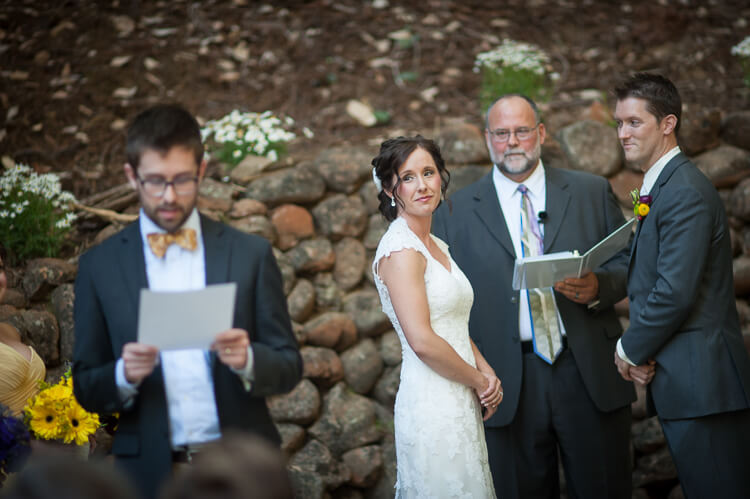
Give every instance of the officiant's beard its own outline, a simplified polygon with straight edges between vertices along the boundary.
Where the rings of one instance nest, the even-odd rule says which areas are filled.
[[[503,172],[512,175],[519,175],[531,171],[538,162],[541,155],[541,143],[537,142],[532,151],[528,152],[521,147],[505,150],[502,155],[496,154],[494,150],[490,149],[491,158],[494,164]]]

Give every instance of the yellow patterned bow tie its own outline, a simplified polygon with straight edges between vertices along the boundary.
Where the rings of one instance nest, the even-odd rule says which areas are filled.
[[[185,249],[192,251],[196,249],[197,245],[197,238],[195,229],[182,228],[174,233],[152,233],[147,235],[149,245],[152,251],[157,258],[162,258],[165,254],[168,247],[172,244],[176,244]]]

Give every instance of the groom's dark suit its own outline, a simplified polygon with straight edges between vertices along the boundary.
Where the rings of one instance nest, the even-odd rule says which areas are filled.
[[[148,287],[142,240],[138,222],[134,223],[81,256],[75,288],[75,324],[76,334],[73,374],[76,399],[88,410],[103,413],[120,412],[120,418],[112,449],[118,464],[131,474],[146,496],[155,495],[162,480],[170,474],[172,463],[167,408],[161,367],[157,365],[152,374],[143,380],[132,407],[125,408],[120,400],[115,380],[115,365],[125,343],[136,341],[140,290]],[[237,291],[233,326],[248,331],[254,359],[254,379],[251,391],[247,392],[240,378],[212,354],[211,367],[220,429],[238,428],[256,433],[279,443],[280,438],[270,418],[264,397],[291,390],[300,379],[302,364],[288,314],[279,270],[268,242],[261,238],[245,234],[201,216],[201,227],[205,252],[206,284],[237,282]]]
[[[714,187],[681,152],[669,161],[660,174],[650,193],[652,200],[649,213],[638,225],[632,246],[628,280],[630,307],[630,324],[622,339],[623,351],[634,364],[641,365],[653,358],[656,362],[656,371],[648,390],[650,406],[660,417],[688,497],[750,497],[750,475],[744,471],[744,483],[737,489],[726,488],[737,476],[722,480],[726,473],[737,475],[737,468],[723,465],[713,458],[745,466],[750,459],[750,361],[744,346],[735,304],[730,233],[723,205]],[[700,427],[707,429],[706,441],[702,440]]]
[[[513,460],[514,446],[499,448],[490,442],[492,430],[507,431],[514,438],[524,438],[517,429],[520,419],[536,417],[545,396],[527,392],[524,374],[533,373],[538,363],[541,370],[550,368],[532,354],[523,355],[519,334],[519,291],[514,291],[511,285],[516,254],[490,173],[477,182],[459,191],[438,209],[433,220],[433,232],[449,244],[451,254],[472,284],[475,296],[469,326],[472,339],[502,381],[504,398],[495,415],[487,422],[490,462],[499,496],[511,497],[517,494],[510,485],[526,470]],[[628,253],[624,251],[595,272],[599,283],[599,305],[593,310],[571,301],[556,292],[557,305],[567,334],[568,349],[564,370],[554,370],[553,377],[576,388],[572,390],[588,401],[569,400],[570,411],[556,416],[567,420],[566,425],[587,425],[586,421],[594,421],[593,427],[583,428],[574,435],[559,435],[565,465],[591,463],[587,476],[594,478],[608,462],[620,465],[618,480],[625,482],[621,487],[628,496],[630,476],[628,472],[629,404],[636,399],[632,384],[621,379],[612,362],[616,342],[622,331],[613,307],[614,303],[624,297]],[[586,173],[546,168],[546,211],[548,216],[544,225],[544,253],[572,250],[586,251],[622,224],[624,218],[606,180]],[[616,424],[604,429],[604,414],[620,409],[625,411]],[[587,477],[569,477],[569,483],[576,481],[582,489],[588,488]],[[592,455],[590,442],[600,440],[601,455]],[[578,491],[584,496],[596,496],[597,492]],[[552,367],[557,366],[565,357],[561,357]],[[576,410],[586,411],[582,418]],[[599,491],[600,498],[609,495]]]

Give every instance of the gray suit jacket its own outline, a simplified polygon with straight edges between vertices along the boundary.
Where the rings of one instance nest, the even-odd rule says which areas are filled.
[[[137,221],[81,256],[75,287],[75,340],[73,374],[75,397],[87,410],[102,413],[120,412],[120,418],[112,449],[118,464],[133,475],[144,497],[154,497],[161,482],[172,470],[167,407],[161,367],[157,366],[152,374],[142,381],[133,407],[125,408],[119,398],[115,380],[115,365],[125,343],[136,341],[140,290],[148,286],[140,229]],[[280,443],[280,437],[270,417],[264,396],[290,391],[301,378],[302,363],[289,318],[280,273],[269,243],[262,238],[241,233],[225,225],[201,216],[207,284],[237,282],[237,292],[233,325],[248,332],[254,356],[254,383],[251,391],[246,391],[239,377],[212,354],[212,371],[219,422],[222,429],[237,428],[256,433]]]
[[[649,387],[653,408],[663,418],[691,418],[750,407],[750,361],[742,339],[734,295],[730,233],[723,205],[713,185],[683,154],[678,154],[664,168],[651,191],[652,201],[649,213],[638,225],[632,246],[628,280],[630,307],[630,325],[622,340],[623,350],[634,363],[641,364],[652,358],[656,360],[656,374]]]
[[[469,324],[472,339],[500,378],[504,389],[504,399],[495,415],[487,422],[487,426],[504,426],[511,422],[516,412],[522,383],[522,354],[519,335],[519,292],[512,289],[513,266],[516,256],[490,173],[477,182],[457,192],[437,210],[433,219],[433,232],[449,244],[451,255],[471,282],[475,296]],[[590,396],[600,410],[609,411],[628,405],[636,398],[632,383],[626,382],[619,376],[613,362],[615,345],[622,331],[613,307],[614,303],[624,297],[627,268],[627,251],[623,251],[595,272],[599,280],[600,304],[595,311],[568,300],[560,294],[555,295],[565,327],[569,345]],[[544,230],[545,253],[578,249],[582,254],[625,222],[624,218],[606,179],[589,174],[546,167],[546,211],[548,215]]]

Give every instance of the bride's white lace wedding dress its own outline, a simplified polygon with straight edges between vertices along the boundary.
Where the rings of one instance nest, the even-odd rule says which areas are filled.
[[[432,327],[436,334],[445,339],[468,364],[476,365],[469,338],[468,325],[469,315],[473,300],[473,291],[468,280],[450,256],[447,245],[435,236],[431,236],[450,261],[450,271],[435,259],[402,218],[396,218],[380,241],[373,264],[373,273],[384,311],[390,319],[400,339],[403,357],[400,383],[395,404],[395,436],[397,463],[396,498],[469,498],[473,499],[496,498],[489,467],[480,406],[474,391],[469,387],[441,376],[420,360],[409,346],[396,316],[386,287],[377,274],[378,261],[392,253],[407,248],[414,249],[423,255],[427,262],[424,277]]]

